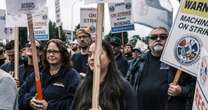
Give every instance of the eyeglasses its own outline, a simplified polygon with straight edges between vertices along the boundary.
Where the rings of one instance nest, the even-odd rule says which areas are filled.
[[[166,34],[154,34],[152,35],[151,35],[148,37],[152,40],[158,40],[156,39],[160,38],[160,40],[164,40],[167,39],[168,35]]]
[[[60,51],[58,50],[47,50],[47,52],[46,50],[47,54],[52,54],[50,53],[55,54],[60,53]]]

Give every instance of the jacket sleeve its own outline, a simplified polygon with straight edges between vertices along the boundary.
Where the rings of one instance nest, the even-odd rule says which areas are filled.
[[[196,82],[196,78],[186,73],[183,73],[182,78],[181,76],[181,80],[179,84],[181,86],[182,90],[182,93],[178,96],[181,97],[193,98],[194,94],[195,86]]]
[[[29,106],[29,102],[35,95],[34,79],[34,75],[32,73],[26,80],[21,87],[19,91],[19,106],[20,110],[28,110],[32,108]],[[32,89],[34,89],[34,92],[32,92]]]
[[[0,103],[0,109],[3,110],[14,110],[14,109],[16,110],[15,105],[16,107],[17,101],[16,102],[17,96],[17,90],[15,81],[9,78],[2,78],[0,81],[0,100],[1,98]]]

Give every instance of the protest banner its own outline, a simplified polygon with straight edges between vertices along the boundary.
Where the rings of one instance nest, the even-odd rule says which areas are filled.
[[[7,41],[15,40],[15,35],[16,37],[15,32],[15,28],[13,27],[5,27],[4,29],[5,39],[9,40]]]
[[[6,22],[5,19],[6,14],[5,10],[0,10],[0,39],[4,39],[5,37],[4,31]]]
[[[204,48],[208,49],[208,45],[206,46],[205,46],[208,40],[208,31],[207,27],[208,23],[208,15],[206,6],[208,5],[208,1],[206,0],[182,0],[181,3],[180,9],[173,27],[172,28],[168,38],[167,41],[166,45],[161,58],[161,61],[166,63],[172,66],[188,73],[196,77],[198,72],[198,68],[201,50],[201,47],[204,46]]]
[[[134,30],[134,25],[132,19],[131,21],[132,14],[131,10],[132,8],[132,4],[131,0],[128,0],[128,1],[121,3],[109,3],[109,11],[110,15],[111,31],[113,33],[124,32],[132,30]]]
[[[124,0],[85,0],[85,2],[86,4],[91,3],[117,3],[124,2]]]
[[[37,99],[41,100],[43,99],[42,90],[41,82],[40,78],[40,74],[37,57],[37,52],[35,42],[34,35],[33,24],[32,13],[40,11],[45,5],[46,4],[46,0],[14,0],[6,0],[6,4],[7,12],[8,13],[12,15],[16,15],[27,14],[28,27],[29,31],[29,36],[31,44],[32,50],[32,56],[34,68],[36,89],[37,93]],[[17,57],[16,55],[15,57]]]
[[[44,5],[45,7],[46,1],[47,0],[6,0],[6,4],[7,12],[12,15],[16,15],[24,13],[26,14],[30,13],[37,12],[43,8]]]
[[[55,14],[56,22],[56,26],[61,26],[61,11],[60,4],[60,0],[55,0],[55,12],[56,16]]]
[[[140,24],[150,27],[155,27],[162,26],[168,29],[170,29],[172,24],[172,10],[165,9],[162,5],[161,6],[160,0],[133,0],[133,9],[132,7],[133,20],[134,22]],[[169,4],[170,4],[170,2],[166,0],[161,1],[164,2],[166,2],[166,5]],[[171,5],[167,5],[169,6],[171,6]],[[172,9],[172,7],[169,8]]]
[[[58,35],[60,39],[61,37],[61,24],[62,26],[61,17],[61,11],[60,4],[60,0],[55,0],[55,11],[56,17],[55,15],[56,21],[56,25],[58,28]]]
[[[27,27],[27,22],[26,15],[25,14],[13,15],[12,15],[8,13],[6,15],[6,27]]]
[[[33,14],[33,23],[34,33],[34,37],[35,39],[40,41],[49,40],[49,32],[48,21],[49,23],[48,16],[48,8],[44,8],[43,10],[38,13]]]
[[[196,85],[194,98],[193,102],[193,106],[192,110],[208,110],[208,54],[207,49],[203,48],[202,47],[201,57],[199,67],[199,71],[197,72],[199,72],[197,77],[197,81]]]
[[[97,9],[95,8],[81,8],[80,11],[80,28],[89,28],[90,30],[91,37],[95,38],[96,36],[96,23],[97,13]]]

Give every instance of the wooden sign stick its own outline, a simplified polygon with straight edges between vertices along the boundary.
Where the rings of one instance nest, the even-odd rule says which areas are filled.
[[[96,27],[97,25],[96,36],[96,42],[95,59],[95,67],[93,75],[93,82],[92,99],[92,109],[98,109],[99,107],[99,97],[100,81],[100,71],[101,73],[100,66],[100,57],[102,50],[102,40],[103,30],[103,26],[104,10],[104,3],[102,4],[98,4],[97,11],[97,22]]]
[[[37,52],[35,41],[34,37],[33,22],[32,18],[32,14],[27,14],[28,25],[29,33],[29,38],[31,43],[32,51],[32,56],[34,69],[36,85],[37,97],[37,99],[41,100],[43,99],[42,90],[41,81],[40,76],[38,63]]]
[[[19,81],[19,69],[18,71],[19,67],[19,30],[17,26],[15,29],[15,61],[14,72],[14,76],[15,80]]]
[[[174,79],[172,83],[175,85],[177,85],[182,73],[182,71],[178,69],[177,70],[177,71],[175,75]]]

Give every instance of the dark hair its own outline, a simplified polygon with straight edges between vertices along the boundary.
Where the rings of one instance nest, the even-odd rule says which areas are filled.
[[[105,52],[106,51],[107,56],[111,62],[109,63],[108,67],[108,71],[103,82],[100,87],[99,103],[102,109],[105,110],[120,110],[120,108],[125,106],[124,97],[123,93],[124,89],[123,84],[124,80],[121,75],[121,74],[117,68],[114,57],[112,49],[110,45],[110,44],[105,41],[102,41],[102,45]],[[76,94],[72,107],[73,110],[85,110],[90,108],[91,107],[92,97],[92,88],[93,72],[90,70],[87,75],[86,77],[78,89],[76,93]]]
[[[46,48],[44,50],[44,64],[47,70],[48,68],[49,70],[49,64],[46,57],[47,49],[49,44],[53,42],[54,43],[56,44],[59,49],[61,56],[62,62],[63,62],[62,66],[68,68],[70,68],[71,67],[70,62],[70,56],[68,50],[67,52],[67,48],[63,41],[62,41],[58,39],[52,39],[48,41],[46,45]]]
[[[12,40],[8,42],[5,47],[5,50],[9,50],[14,49],[15,44],[14,46],[14,40]]]
[[[41,52],[43,49],[43,45],[40,41],[36,40],[35,41],[36,48],[40,50]],[[25,46],[27,47],[31,47],[31,42],[29,42],[31,41],[27,42]]]

